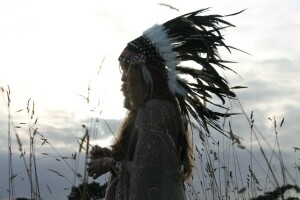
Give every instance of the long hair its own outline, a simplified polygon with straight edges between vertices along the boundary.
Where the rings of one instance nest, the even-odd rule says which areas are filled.
[[[123,120],[119,129],[117,137],[114,144],[112,146],[112,155],[114,159],[119,160],[125,159],[129,159],[128,150],[130,139],[132,129],[133,129],[136,116],[136,111],[129,111],[127,115],[124,120]]]

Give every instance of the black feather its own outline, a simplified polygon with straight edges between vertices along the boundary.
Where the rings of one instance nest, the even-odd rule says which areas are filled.
[[[219,104],[214,103],[208,99],[213,98],[211,94],[215,95],[221,100],[222,104],[225,104],[227,98],[235,98],[235,93],[230,89],[236,89],[228,87],[228,82],[220,75],[214,67],[218,67],[225,70],[229,70],[235,73],[235,71],[225,65],[234,62],[222,60],[218,50],[221,46],[225,48],[231,53],[231,49],[240,50],[236,48],[225,44],[221,31],[229,27],[234,27],[234,25],[226,21],[222,18],[239,14],[243,11],[224,16],[220,15],[208,15],[204,16],[200,14],[209,9],[207,8],[182,15],[163,24],[164,27],[173,42],[173,51],[177,52],[178,58],[182,61],[194,61],[200,65],[196,68],[178,66],[176,70],[180,74],[186,75],[196,80],[196,83],[192,83],[179,81],[179,83],[189,94],[185,97],[179,97],[179,105],[184,115],[188,115],[188,113],[207,131],[209,131],[208,126],[210,126],[219,131],[222,132],[222,131],[217,122],[220,117],[227,117],[233,114],[227,113],[228,109]],[[226,109],[225,113],[214,112],[208,109],[201,101]]]

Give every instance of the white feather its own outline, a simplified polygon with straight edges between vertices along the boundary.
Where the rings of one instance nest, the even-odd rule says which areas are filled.
[[[170,90],[172,94],[176,93],[180,95],[185,96],[187,95],[187,91],[179,85],[177,81],[178,79],[183,80],[177,75],[176,70],[176,68],[180,61],[177,57],[176,53],[172,50],[172,39],[171,41],[163,25],[159,25],[157,24],[146,30],[143,34],[149,39],[156,48],[166,63],[166,67],[168,72],[168,85]]]
[[[150,73],[146,66],[147,65],[142,65],[142,72],[145,83],[146,83],[146,87],[149,88],[150,86],[150,95],[152,95],[153,91],[153,81]]]

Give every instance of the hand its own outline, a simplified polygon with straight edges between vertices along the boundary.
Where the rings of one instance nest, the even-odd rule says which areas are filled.
[[[95,159],[86,164],[88,165],[88,169],[87,167],[88,174],[90,176],[94,178],[92,179],[95,179],[104,174],[112,169],[115,163],[115,160],[113,158],[107,157],[103,157],[101,158]]]
[[[112,153],[111,150],[105,147],[103,148],[97,145],[93,146],[90,152],[90,157],[93,161],[94,160],[98,158],[105,157],[112,157]]]

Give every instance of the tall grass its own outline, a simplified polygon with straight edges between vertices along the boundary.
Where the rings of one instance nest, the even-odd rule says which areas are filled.
[[[265,135],[271,133],[262,133],[258,127],[254,124],[254,114],[252,111],[248,116],[239,101],[238,101],[241,112],[248,122],[250,141],[241,140],[238,136],[232,129],[230,120],[228,123],[227,130],[228,128],[229,139],[224,137],[219,138],[215,135],[206,133],[202,130],[198,130],[198,142],[202,144],[194,146],[195,159],[194,176],[192,182],[187,184],[188,188],[188,199],[256,199],[299,199],[299,186],[294,177],[300,172],[295,161],[295,173],[293,174],[287,169],[292,166],[285,165],[288,160],[284,159],[280,145],[279,135],[284,123],[284,118],[278,123],[274,117],[268,119],[273,125],[275,142],[273,146],[269,144],[270,138],[266,139]],[[244,155],[250,157],[246,166]],[[300,148],[294,147],[295,152]],[[278,165],[280,170],[275,170]],[[224,130],[227,129],[224,124]]]
[[[262,133],[259,128],[255,124],[255,113],[252,112],[248,115],[240,103],[239,105],[240,109],[248,124],[249,134],[250,138],[249,141],[240,139],[232,126],[230,119],[224,121],[224,129],[228,130],[229,138],[219,137],[215,134],[210,134],[202,130],[192,130],[193,134],[193,145],[194,153],[192,158],[194,161],[194,172],[191,180],[186,183],[186,189],[187,199],[212,200],[217,200],[230,199],[239,200],[250,199],[254,200],[267,199],[300,199],[296,196],[300,191],[298,181],[299,166],[297,164],[296,153],[300,148],[294,147],[295,158],[294,165],[295,171],[291,172],[285,162],[280,144],[280,133],[284,123],[284,118],[278,123],[275,117],[270,118],[266,120],[273,124],[273,129],[275,141],[272,146],[265,137],[266,133]],[[20,113],[25,111],[27,115],[27,123],[15,123],[12,115],[11,106],[11,91],[9,87],[5,88],[1,86],[1,91],[5,100],[8,113],[7,118],[7,131],[8,173],[9,175],[7,193],[8,191],[8,199],[16,199],[18,196],[14,181],[18,175],[14,170],[13,156],[22,159],[29,186],[28,197],[31,199],[45,199],[45,192],[40,189],[46,187],[51,199],[56,199],[55,193],[48,182],[40,182],[41,171],[47,171],[58,177],[59,182],[61,177],[69,183],[64,187],[70,192],[72,187],[77,186],[78,182],[84,187],[79,191],[82,199],[88,199],[92,196],[88,185],[91,181],[87,175],[85,162],[86,164],[88,160],[88,152],[92,142],[97,138],[99,130],[98,126],[101,120],[107,125],[113,135],[114,134],[111,128],[101,116],[102,108],[92,109],[93,115],[82,125],[82,137],[77,138],[78,148],[76,152],[71,156],[66,156],[59,152],[53,142],[44,136],[45,134],[38,130],[38,119],[35,112],[35,102],[31,99],[28,99],[26,109],[21,109],[16,112]],[[72,177],[66,175],[55,169],[39,169],[38,161],[42,157],[49,160],[54,158],[58,162],[62,162],[67,169],[72,173]],[[24,137],[20,138],[19,131],[25,127],[28,140],[28,146],[29,152],[24,151]],[[90,103],[91,87],[91,83],[88,83],[87,95],[81,95],[85,100],[88,105]],[[53,150],[54,154],[37,151],[46,146]],[[14,146],[18,147],[19,155],[13,152]],[[99,180],[103,186],[108,178]],[[245,164],[245,154],[250,158]],[[280,170],[278,171],[275,166],[279,166]],[[16,145],[11,142],[16,140]],[[258,154],[256,150],[258,145]],[[14,136],[15,140],[11,140]],[[297,192],[290,192],[292,190]]]
[[[35,115],[35,104],[33,100],[29,99],[27,103],[26,112],[27,110],[27,123],[22,122],[16,123],[13,118],[11,108],[11,91],[8,85],[7,89],[1,86],[1,92],[3,95],[3,99],[6,103],[8,116],[7,117],[7,140],[8,148],[7,146],[8,157],[7,155],[8,163],[8,189],[5,190],[8,192],[8,199],[16,199],[18,196],[16,187],[14,181],[16,177],[20,176],[20,173],[15,173],[14,168],[13,158],[18,157],[22,159],[27,176],[28,186],[29,184],[28,198],[33,199],[44,199],[41,195],[40,185],[41,185],[39,172],[46,169],[38,169],[38,160],[42,158],[55,158],[56,161],[64,162],[66,167],[73,173],[75,178],[73,182],[63,174],[56,170],[52,169],[47,169],[47,171],[51,172],[58,176],[63,178],[70,183],[69,187],[65,187],[68,189],[75,185],[77,179],[78,181],[86,186],[88,180],[86,172],[86,167],[85,163],[87,162],[89,146],[89,135],[88,130],[86,127],[83,137],[78,139],[79,148],[77,152],[76,152],[70,157],[62,155],[51,142],[50,140],[44,137],[43,133],[39,132],[37,127],[38,119]],[[37,153],[36,145],[37,141],[43,141],[39,143],[39,150],[44,146],[50,147],[55,152],[54,156],[48,153]],[[84,165],[83,175],[78,170],[78,165],[79,157],[83,149],[84,151],[85,162],[80,164]],[[20,136],[20,132],[23,132],[23,128],[28,130],[25,133],[28,139],[25,143],[29,146],[25,148],[30,150],[26,152],[23,147],[24,137],[23,138],[23,142]],[[56,199],[50,187],[47,183],[41,183],[46,186],[53,199]],[[87,195],[88,192],[85,186],[82,195],[83,199],[88,199]],[[17,146],[19,153],[17,156],[13,149]],[[75,168],[68,161],[68,160],[73,160]],[[25,109],[21,109],[16,112],[19,113],[23,112]],[[12,144],[12,141],[16,141],[16,144]],[[12,139],[14,135],[16,139]]]

